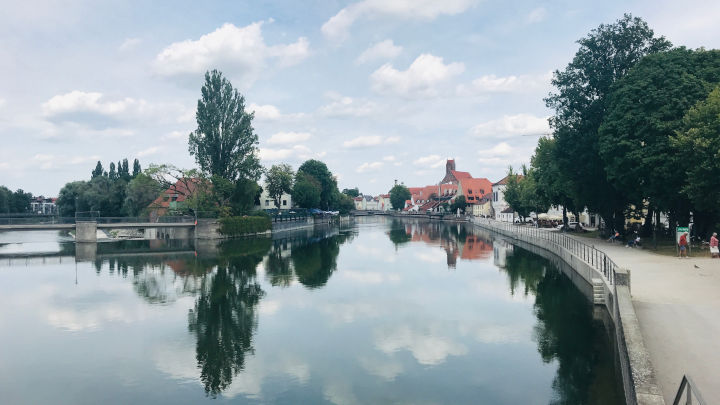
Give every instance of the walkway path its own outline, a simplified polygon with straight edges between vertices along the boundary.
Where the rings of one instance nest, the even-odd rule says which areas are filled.
[[[631,270],[631,295],[647,350],[650,354],[666,403],[671,405],[684,373],[689,374],[694,380],[705,399],[711,403],[720,403],[720,384],[718,380],[720,373],[720,259],[700,258],[681,259],[655,254],[645,250],[626,248],[620,244],[610,244],[603,241],[577,237],[586,243],[594,244],[596,248],[605,252],[617,265]]]

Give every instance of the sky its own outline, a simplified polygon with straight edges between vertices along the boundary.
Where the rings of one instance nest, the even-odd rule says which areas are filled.
[[[98,159],[106,166],[124,158],[138,158],[143,166],[165,163],[184,168],[196,167],[187,145],[188,134],[196,128],[194,113],[206,70],[219,69],[244,96],[247,110],[256,112],[253,122],[263,166],[287,162],[296,169],[305,159],[321,159],[337,177],[340,189],[357,187],[366,194],[386,193],[396,179],[411,187],[435,184],[443,178],[446,158],[454,158],[458,169],[496,182],[505,175],[508,167],[528,163],[540,134],[548,133],[547,118],[551,113],[542,100],[551,90],[552,71],[564,68],[577,50],[576,41],[602,23],[612,23],[627,12],[645,19],[654,30],[678,46],[720,48],[720,1],[522,1],[442,0],[174,1],[4,0],[0,22],[0,185],[54,197],[66,182],[88,179]]]

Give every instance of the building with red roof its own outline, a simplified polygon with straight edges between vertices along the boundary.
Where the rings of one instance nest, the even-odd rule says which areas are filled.
[[[166,190],[148,206],[151,219],[166,215],[170,212],[175,211],[182,211],[188,208],[185,201],[198,191],[200,185],[201,179],[197,178],[183,178],[178,180]]]

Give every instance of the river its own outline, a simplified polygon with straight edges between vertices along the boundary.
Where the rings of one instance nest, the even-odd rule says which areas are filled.
[[[584,295],[551,262],[468,225],[369,217],[342,228],[322,228],[266,238],[238,239],[219,243],[172,240],[105,242],[78,248],[60,232],[0,232],[0,402],[11,404],[219,403],[268,404],[624,404],[610,332]]]

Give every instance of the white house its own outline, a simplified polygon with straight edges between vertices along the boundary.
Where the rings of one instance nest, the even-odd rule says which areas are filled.
[[[514,222],[515,213],[510,210],[508,213],[509,208],[509,204],[505,201],[504,196],[505,190],[507,186],[507,181],[508,177],[506,177],[497,182],[492,185],[492,207],[495,214],[495,219],[499,221],[510,222]]]
[[[281,197],[280,202],[281,206],[277,208],[273,200],[269,195],[265,186],[264,187],[259,199],[260,205],[255,207],[258,209],[282,209],[284,210],[292,208],[292,202],[291,195],[285,192]]]

